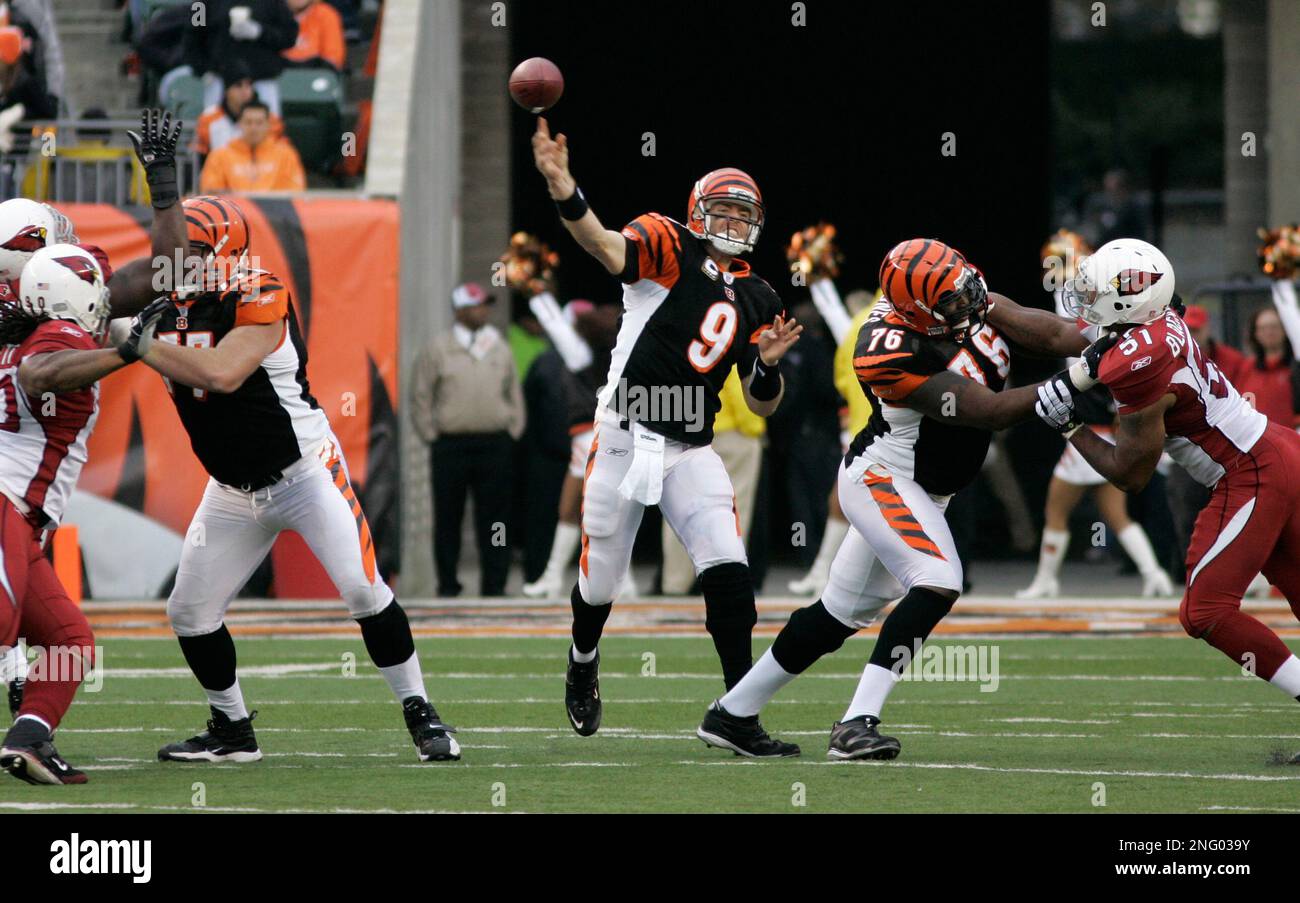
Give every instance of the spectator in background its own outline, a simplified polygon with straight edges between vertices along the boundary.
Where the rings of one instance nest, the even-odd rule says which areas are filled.
[[[277,79],[284,67],[282,52],[294,46],[298,36],[298,25],[285,0],[206,0],[202,24],[196,24],[192,16],[184,38],[185,64],[193,74],[211,74],[205,88],[204,107],[221,102],[223,85],[219,70],[231,60],[240,59],[247,64],[259,96],[273,113],[280,114],[280,97]]]
[[[23,34],[17,26],[0,27],[0,153],[13,151],[15,136],[12,126],[24,119],[51,119],[57,116],[58,102],[37,74],[31,71],[29,61],[23,50]]]
[[[434,553],[440,598],[458,596],[462,588],[457,575],[464,510],[468,494],[473,494],[482,596],[504,595],[511,554],[502,532],[511,508],[513,443],[523,434],[526,417],[513,357],[500,332],[489,323],[491,298],[479,284],[469,283],[456,288],[451,295],[456,319],[452,330],[441,335],[417,358],[411,388],[412,423],[420,436],[430,444],[434,509]]]
[[[200,180],[200,191],[204,193],[237,192],[300,191],[306,189],[306,177],[299,155],[288,140],[271,138],[271,114],[266,104],[253,99],[243,106],[239,119],[240,135],[212,153],[204,165]]]
[[[1248,341],[1251,352],[1228,377],[1240,393],[1250,398],[1254,406],[1271,421],[1292,430],[1300,425],[1300,419],[1297,415],[1297,401],[1300,397],[1297,384],[1300,379],[1300,369],[1297,365],[1293,351],[1277,311],[1272,306],[1258,309],[1252,318]]]
[[[57,99],[63,97],[64,91],[65,70],[62,49],[55,23],[54,13],[51,0],[11,0],[6,3],[0,1],[0,25],[13,25],[19,27],[24,35],[24,51],[28,56],[32,70],[45,84],[49,93]]]
[[[1112,240],[1125,237],[1146,239],[1147,235],[1146,221],[1140,206],[1131,194],[1128,173],[1121,169],[1114,169],[1107,172],[1103,178],[1103,188],[1101,193],[1090,198],[1085,208],[1084,218],[1085,222],[1081,228],[1092,247],[1098,247]]]
[[[1236,384],[1237,374],[1245,359],[1239,351],[1232,347],[1220,342],[1211,334],[1208,313],[1203,307],[1196,305],[1187,305],[1183,315],[1186,324],[1192,337],[1198,345],[1225,375],[1228,379]]]
[[[282,53],[289,65],[306,67],[327,66],[342,72],[346,62],[346,47],[342,17],[334,7],[320,0],[287,0],[298,24],[298,35],[295,45]]]
[[[222,102],[206,109],[196,123],[194,148],[196,152],[205,158],[213,151],[221,148],[240,135],[239,116],[246,104],[258,99],[249,68],[243,60],[235,59],[228,62],[222,69],[223,93]],[[271,112],[268,137],[277,140],[283,137],[283,120],[277,115]]]

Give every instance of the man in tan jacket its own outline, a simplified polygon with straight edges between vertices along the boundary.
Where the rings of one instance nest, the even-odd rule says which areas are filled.
[[[411,389],[412,421],[419,435],[432,446],[431,458],[434,505],[434,553],[440,598],[458,596],[462,588],[457,576],[463,516],[468,493],[473,493],[476,531],[480,559],[482,596],[503,596],[511,559],[505,531],[511,505],[513,445],[525,428],[525,411],[521,388],[508,342],[488,321],[492,300],[480,285],[470,282],[454,289],[452,297],[456,320],[451,330],[437,337],[416,361]]]

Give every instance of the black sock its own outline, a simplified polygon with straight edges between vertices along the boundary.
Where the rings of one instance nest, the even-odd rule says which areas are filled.
[[[380,668],[395,666],[407,662],[416,651],[408,619],[403,609],[394,597],[391,603],[377,614],[357,619],[367,651],[373,663]]]
[[[706,628],[712,637],[722,666],[725,686],[729,690],[745,676],[752,664],[752,630],[757,618],[752,579],[747,565],[739,562],[729,562],[706,569],[700,576],[700,584],[706,607]]]
[[[950,610],[955,600],[927,587],[914,587],[897,604],[883,623],[878,639],[870,658],[870,663],[900,673],[910,664],[915,650],[926,640],[933,629]]]
[[[819,600],[812,605],[795,611],[777,637],[771,648],[772,656],[784,671],[793,674],[800,674],[821,657],[839,649],[847,638],[856,633],[856,629],[847,626],[832,616],[825,608],[823,602]]]
[[[602,634],[604,626],[613,604],[599,605],[590,605],[582,597],[576,582],[571,595],[571,607],[573,614],[572,636],[573,644],[577,651],[585,655],[596,649]]]
[[[232,637],[223,622],[217,630],[205,635],[193,636],[179,636],[178,640],[184,657],[189,667],[204,689],[214,691],[228,690],[236,681],[236,652]]]

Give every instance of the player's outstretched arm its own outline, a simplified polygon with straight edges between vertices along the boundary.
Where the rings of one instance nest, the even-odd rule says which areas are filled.
[[[990,293],[989,298],[988,321],[1011,342],[1028,353],[1054,357],[1077,357],[1089,343],[1074,321],[1057,316],[1045,310],[1023,307],[1003,295]]]
[[[282,320],[270,323],[239,326],[229,332],[214,348],[196,348],[154,340],[140,357],[148,366],[180,385],[225,394],[236,391],[279,343],[286,325]]]
[[[18,369],[18,381],[21,388],[30,396],[40,396],[48,392],[60,393],[78,390],[92,385],[103,377],[128,365],[114,348],[90,350],[70,349],[32,355],[24,360]]]
[[[172,291],[182,281],[179,264],[187,248],[187,232],[180,199],[176,169],[175,152],[182,126],[181,120],[172,121],[171,114],[158,109],[147,109],[142,112],[140,132],[127,131],[136,155],[145,171],[154,212],[151,227],[151,257],[134,260],[117,269],[109,283],[111,316],[118,318],[137,314],[159,295]]]
[[[565,227],[579,244],[602,264],[609,273],[616,275],[623,273],[626,261],[626,240],[620,232],[606,229],[587,204],[569,170],[567,137],[561,133],[552,138],[545,118],[539,117],[537,129],[532,139],[535,164],[546,180],[550,196],[556,203]]]
[[[934,419],[953,424],[993,430],[1001,430],[1033,417],[1038,396],[1036,384],[995,392],[973,380],[951,371],[945,371],[930,376],[904,399],[903,403]]]
[[[1125,492],[1138,492],[1146,486],[1155,470],[1163,450],[1165,437],[1164,415],[1175,400],[1174,394],[1166,394],[1158,401],[1136,412],[1122,415],[1118,419],[1114,446],[1088,429],[1079,429],[1071,435],[1069,441],[1098,473]]]

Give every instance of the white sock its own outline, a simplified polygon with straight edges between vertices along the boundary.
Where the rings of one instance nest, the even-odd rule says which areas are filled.
[[[222,691],[204,690],[210,705],[224,714],[233,721],[238,721],[248,717],[247,711],[238,679],[228,688]]]
[[[30,714],[24,714],[15,720],[15,724],[19,720],[28,719],[32,720],[44,726],[47,732],[52,732],[52,729],[48,722],[38,716]]]
[[[580,663],[588,663],[594,660],[598,652],[598,648],[593,648],[590,652],[586,653],[579,652],[571,643],[571,654],[575,662]]]
[[[879,718],[885,702],[898,679],[891,670],[874,664],[867,664],[851,703],[841,721],[845,721],[864,715],[868,715]]]
[[[847,533],[850,525],[847,521],[831,517],[827,520],[821,545],[812,568],[813,573],[828,573],[835,556]]]
[[[572,560],[580,541],[580,529],[578,525],[561,521],[556,526],[551,553],[542,579],[551,578],[562,578],[567,567]]]
[[[1300,660],[1295,655],[1291,655],[1278,669],[1268,682],[1278,687],[1290,697],[1300,697]]]
[[[1138,523],[1134,522],[1118,533],[1118,540],[1126,552],[1136,565],[1141,575],[1146,576],[1160,570],[1154,551],[1144,530]]]
[[[16,642],[14,646],[0,656],[0,682],[11,683],[15,680],[25,680],[28,669],[26,651],[20,642]]]
[[[797,676],[784,670],[777,662],[769,648],[738,683],[720,699],[721,706],[730,714],[742,717],[757,715],[762,708],[776,693]]]
[[[1055,530],[1046,527],[1042,532],[1037,577],[1047,577],[1054,578],[1058,576],[1061,565],[1069,546],[1070,534],[1068,530]]]
[[[401,664],[378,668],[399,702],[399,703],[412,696],[428,699],[417,653],[413,652],[407,660]]]

